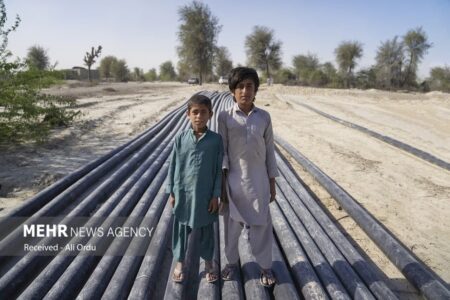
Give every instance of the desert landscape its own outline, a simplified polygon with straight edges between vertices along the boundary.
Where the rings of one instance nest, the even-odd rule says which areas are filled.
[[[341,186],[418,257],[446,282],[450,281],[450,172],[361,132],[332,121],[300,105],[306,104],[326,113],[398,140],[429,153],[450,163],[450,95],[438,92],[421,94],[370,90],[341,90],[262,85],[257,95],[256,104],[271,113],[275,134],[285,139]],[[48,141],[42,144],[2,145],[0,149],[0,215],[4,215],[41,190],[78,168],[124,143],[154,124],[194,93],[203,90],[216,91],[227,91],[227,86],[218,84],[190,85],[183,83],[104,83],[93,86],[78,82],[69,82],[61,86],[50,88],[45,93],[77,97],[77,108],[83,113],[71,126],[53,130]],[[367,255],[389,278],[394,290],[406,299],[414,299],[419,295],[407,282],[403,276],[356,224],[337,204],[321,185],[299,165],[290,160],[299,175],[348,234],[355,245],[365,251]]]

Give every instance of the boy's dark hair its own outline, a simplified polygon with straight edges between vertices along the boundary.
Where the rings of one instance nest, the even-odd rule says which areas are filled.
[[[257,73],[255,69],[247,67],[238,67],[231,70],[228,77],[229,88],[232,93],[235,90],[237,85],[242,81],[246,79],[250,79],[254,82],[255,86],[255,94],[258,90],[258,88],[260,84],[259,78]]]
[[[212,104],[211,99],[204,95],[199,94],[195,94],[188,100],[187,105],[187,110],[190,111],[191,107],[194,105],[205,105],[211,113],[212,109]]]

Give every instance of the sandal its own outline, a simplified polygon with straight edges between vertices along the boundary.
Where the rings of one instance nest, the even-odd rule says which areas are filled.
[[[270,269],[266,270],[262,270],[260,278],[260,283],[265,287],[272,287],[275,283],[276,285],[276,279]],[[265,278],[265,282],[264,280]],[[271,282],[273,283],[270,283]]]
[[[184,279],[184,274],[183,270],[178,270],[180,269],[175,268],[173,272],[172,277],[173,282],[180,283],[182,283]]]
[[[227,264],[224,268],[221,273],[221,276],[224,281],[229,281],[233,279],[233,274],[234,276],[235,268],[238,266],[235,264]]]
[[[219,278],[219,275],[217,269],[218,269],[217,264],[214,260],[212,261],[211,262],[211,267],[209,268],[207,268],[205,264],[205,270],[206,274],[205,276],[206,280],[208,283],[212,283],[216,282]]]

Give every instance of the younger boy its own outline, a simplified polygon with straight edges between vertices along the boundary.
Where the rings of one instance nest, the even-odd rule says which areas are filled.
[[[215,282],[218,278],[218,270],[213,266],[214,240],[213,222],[217,221],[218,199],[221,193],[221,168],[223,156],[223,148],[221,136],[209,130],[206,125],[213,114],[211,100],[203,95],[196,94],[188,100],[187,109],[187,116],[190,120],[191,127],[176,136],[172,152],[166,191],[171,194],[169,200],[173,208],[174,217],[172,245],[174,258],[177,262],[172,278],[176,283],[184,280],[183,264],[189,234],[194,228],[200,231],[200,255],[205,261],[206,281]]]

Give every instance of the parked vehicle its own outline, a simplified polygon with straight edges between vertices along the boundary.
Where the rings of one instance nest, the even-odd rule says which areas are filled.
[[[228,84],[228,77],[226,76],[220,76],[219,81],[218,80],[219,84]]]
[[[187,83],[190,84],[199,84],[199,79],[195,77],[192,77],[188,79]]]

